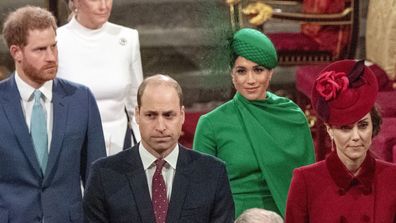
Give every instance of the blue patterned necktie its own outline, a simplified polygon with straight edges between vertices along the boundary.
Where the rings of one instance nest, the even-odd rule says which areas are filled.
[[[35,90],[33,94],[34,94],[34,103],[31,116],[31,124],[30,126],[31,130],[31,134],[37,158],[41,167],[42,173],[44,173],[47,165],[48,157],[48,144],[47,125],[47,121],[45,113],[41,103],[41,98],[42,94],[39,90]]]

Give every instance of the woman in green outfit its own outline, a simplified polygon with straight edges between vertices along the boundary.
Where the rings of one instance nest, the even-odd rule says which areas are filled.
[[[293,169],[314,162],[314,156],[312,139],[306,119],[300,108],[289,99],[278,96],[266,90],[273,74],[273,69],[277,64],[277,54],[271,41],[262,33],[254,29],[244,28],[234,34],[231,44],[232,55],[231,72],[232,81],[236,91],[235,97],[229,101],[210,112],[200,117],[194,139],[193,149],[218,157],[223,160],[226,164],[236,209],[236,218],[245,210],[251,208],[262,208],[274,211],[284,216],[286,200]]]

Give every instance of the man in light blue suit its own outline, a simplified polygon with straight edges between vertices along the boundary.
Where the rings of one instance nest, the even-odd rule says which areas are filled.
[[[3,35],[15,63],[16,72],[0,83],[0,222],[17,223],[49,223],[84,222],[81,202],[82,198],[81,181],[85,184],[90,164],[95,160],[105,156],[105,146],[99,112],[94,97],[87,87],[56,78],[57,66],[56,25],[54,17],[47,10],[37,7],[27,6],[16,10],[9,15],[5,21],[3,31]]]

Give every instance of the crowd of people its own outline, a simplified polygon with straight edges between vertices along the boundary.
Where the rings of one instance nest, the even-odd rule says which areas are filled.
[[[45,9],[34,6],[24,6],[10,13],[5,19],[2,34],[15,64],[15,71],[0,84],[0,222],[19,223],[33,222],[42,223],[91,222],[178,223],[193,222],[246,223],[385,222],[396,223],[396,165],[375,159],[370,150],[372,139],[380,131],[381,117],[375,105],[378,88],[376,77],[363,61],[353,60],[336,61],[321,71],[313,86],[312,95],[312,106],[325,125],[332,142],[332,152],[325,160],[315,163],[312,137],[304,114],[292,100],[278,96],[267,90],[278,62],[276,49],[264,33],[250,28],[243,28],[235,32],[229,42],[231,79],[236,91],[234,97],[199,119],[192,150],[178,143],[185,118],[182,89],[179,83],[168,75],[158,74],[143,78],[137,31],[108,22],[113,0],[68,0],[73,11],[68,23],[58,29],[53,15]]]

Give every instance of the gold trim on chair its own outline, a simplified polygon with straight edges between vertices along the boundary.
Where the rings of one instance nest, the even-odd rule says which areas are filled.
[[[239,28],[243,26],[242,15],[241,10],[242,12],[242,7],[241,0],[226,0],[226,4],[228,4],[229,5],[230,19],[231,26],[233,31],[235,31],[239,29]]]
[[[245,24],[256,28],[263,31],[263,24],[270,19],[296,22],[302,24],[310,24],[324,26],[340,26],[340,32],[350,29],[349,35],[346,46],[341,46],[343,40],[343,36],[338,36],[339,42],[337,43],[338,47],[333,52],[322,50],[310,52],[304,51],[282,52],[278,52],[280,65],[322,64],[343,58],[354,58],[357,45],[359,26],[359,0],[346,0],[345,8],[341,12],[335,13],[323,13],[319,14],[294,12],[294,8],[301,12],[303,1],[291,0],[225,0],[228,5],[229,3],[231,24],[234,31],[245,25],[242,23],[248,19],[249,24]],[[287,13],[286,9],[293,9]]]
[[[247,16],[250,17],[249,22],[252,25],[256,26],[260,26],[262,25],[268,20],[272,17],[273,11],[272,7],[264,3],[260,2],[256,2],[254,3],[250,3],[245,7],[242,9],[242,13]]]

